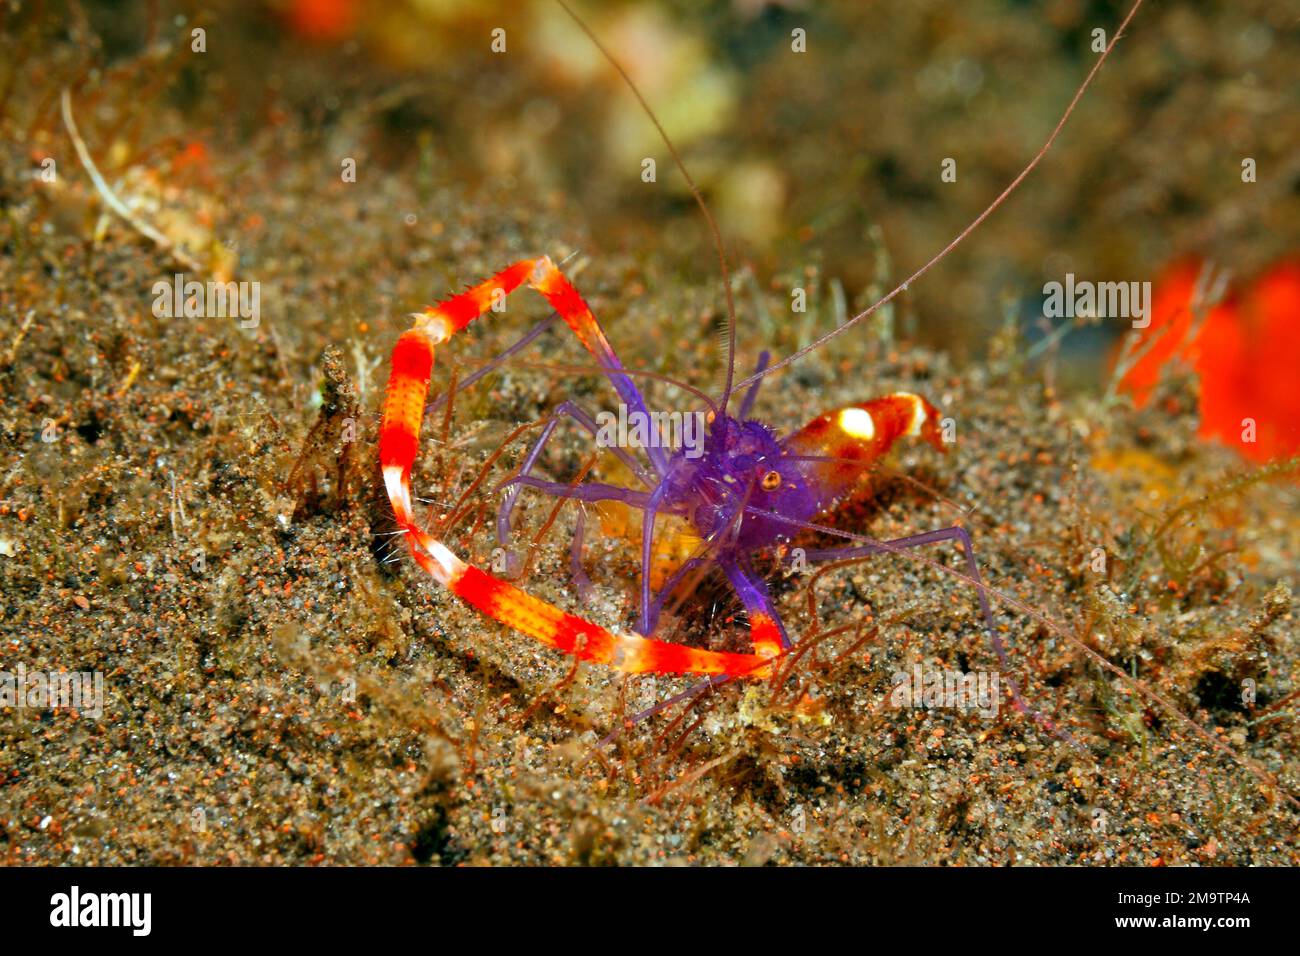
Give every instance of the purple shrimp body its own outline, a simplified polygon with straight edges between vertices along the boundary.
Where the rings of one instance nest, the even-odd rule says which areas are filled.
[[[902,436],[920,437],[942,451],[938,410],[919,395],[902,392],[824,413],[782,439],[764,422],[750,417],[758,383],[747,391],[736,417],[715,406],[699,441],[688,441],[668,455],[653,441],[647,448],[648,469],[623,448],[603,442],[596,418],[571,401],[561,402],[507,488],[497,517],[498,541],[504,546],[509,538],[513,508],[521,487],[531,487],[548,494],[589,502],[618,501],[641,513],[641,573],[638,633],[651,635],[667,600],[692,570],[714,566],[724,573],[753,621],[771,621],[772,645],[791,646],[753,559],[762,552],[777,552],[798,533],[820,529],[810,521],[861,487],[870,467]],[[571,419],[596,437],[599,444],[621,460],[645,490],[590,481],[575,487],[531,475],[544,446],[563,417]],[[581,513],[571,548],[572,573],[581,597],[590,593],[590,583],[582,566],[583,523]],[[607,359],[606,375],[638,398],[626,414],[642,414],[646,406],[615,357]],[[651,585],[657,556],[684,555],[683,545],[690,549],[657,592]],[[659,523],[665,517],[675,517],[689,528]],[[866,553],[861,546],[842,551],[845,557]],[[687,530],[698,542],[672,537]],[[759,361],[760,373],[769,358],[764,352]]]
[[[684,513],[702,539],[718,541],[720,552],[750,552],[786,541],[798,527],[790,521],[806,521],[816,514],[818,497],[801,468],[801,461],[792,460],[769,426],[757,420],[742,421],[726,415],[716,419],[707,431],[699,457],[690,457],[690,449],[680,449],[672,456],[664,482],[663,510]],[[779,514],[786,522],[763,513]]]

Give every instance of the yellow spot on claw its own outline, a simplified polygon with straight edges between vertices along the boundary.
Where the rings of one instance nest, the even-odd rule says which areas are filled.
[[[839,414],[838,421],[839,428],[853,438],[864,440],[872,440],[875,436],[875,425],[870,413],[863,409],[855,407],[844,408]]]

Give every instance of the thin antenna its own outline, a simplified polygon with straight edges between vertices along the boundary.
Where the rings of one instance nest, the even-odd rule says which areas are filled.
[[[1067,108],[1044,144],[1028,164],[982,213],[939,252],[893,290],[866,309],[789,356],[763,370],[756,372],[739,382],[735,387],[742,389],[787,366],[813,351],[873,314],[908,288],[960,244],[998,208],[1022,183],[1046,155],[1101,67],[1123,35],[1129,24],[1144,1],[1137,0],[1075,93]]]
[[[707,223],[716,252],[722,276],[727,312],[727,369],[724,389],[719,404],[720,418],[724,417],[733,385],[736,345],[736,315],[731,285],[730,273],[719,228],[698,187],[686,167],[681,157],[660,121],[626,70],[605,46],[586,23],[565,0],[556,0],[588,37],[599,51],[619,74],[655,127],[687,184]]]

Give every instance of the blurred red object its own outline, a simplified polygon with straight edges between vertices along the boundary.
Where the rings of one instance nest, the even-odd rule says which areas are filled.
[[[1194,301],[1202,263],[1187,259],[1171,265],[1155,284],[1150,323],[1140,348],[1160,336],[1121,381],[1120,386],[1134,396],[1137,407],[1145,406],[1164,366],[1176,356],[1195,369],[1201,380],[1200,438],[1222,441],[1252,461],[1263,462],[1300,453],[1300,258],[1287,258],[1273,265],[1246,287],[1231,286],[1222,300],[1207,310]],[[1249,420],[1254,422],[1254,441],[1247,440]]]
[[[341,40],[350,34],[355,24],[356,0],[292,0],[287,11],[287,19],[293,31],[306,39],[319,42],[331,42]]]

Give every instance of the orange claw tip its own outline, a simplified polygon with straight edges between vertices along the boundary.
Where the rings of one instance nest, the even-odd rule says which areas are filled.
[[[903,434],[912,437],[923,436],[927,425],[931,425],[939,416],[938,410],[924,398],[912,392],[896,392],[886,398],[897,402],[905,423]]]
[[[940,410],[926,402],[927,410],[927,417],[921,429],[920,434],[923,440],[942,453],[946,454],[949,450],[950,442],[945,440],[943,432],[943,418]]]

